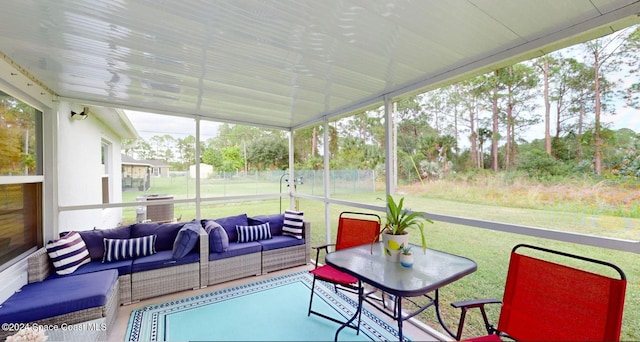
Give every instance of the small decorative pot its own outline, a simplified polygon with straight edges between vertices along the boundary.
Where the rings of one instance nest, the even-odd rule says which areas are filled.
[[[400,264],[405,267],[412,267],[414,262],[413,254],[409,253],[411,254],[400,254]]]
[[[404,266],[405,267],[409,267],[413,266],[413,254],[409,253],[411,254],[400,254],[400,265]]]

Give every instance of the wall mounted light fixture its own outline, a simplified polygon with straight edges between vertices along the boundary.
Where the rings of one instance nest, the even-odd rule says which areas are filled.
[[[71,110],[71,118],[79,120],[83,120],[87,118],[88,116],[89,111],[89,107],[86,107],[86,106],[82,108],[82,112],[78,112]]]

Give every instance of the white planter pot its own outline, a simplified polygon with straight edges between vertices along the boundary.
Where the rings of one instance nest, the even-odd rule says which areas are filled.
[[[393,235],[385,233],[382,234],[383,248],[383,252],[387,261],[395,262],[399,262],[399,255],[401,254],[400,247],[402,245],[408,245],[409,234],[397,235]]]

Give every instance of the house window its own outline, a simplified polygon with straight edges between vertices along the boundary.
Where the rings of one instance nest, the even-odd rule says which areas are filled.
[[[43,245],[42,238],[42,147],[42,113],[29,105],[20,101],[5,93],[0,91],[0,153],[0,270],[10,266],[10,261],[33,248]]]
[[[41,112],[1,91],[0,92],[0,137],[0,176],[19,176],[42,175],[42,164],[41,160],[42,156],[41,140],[42,134]]]
[[[107,141],[102,141],[101,148],[101,161],[103,169],[102,184],[101,183],[102,195],[102,203],[105,204],[110,203],[110,176],[111,172],[110,168],[111,164],[110,160],[111,152],[111,146]]]
[[[42,196],[41,187],[41,183],[29,183],[25,184],[18,184],[0,185],[0,191],[3,195],[0,199],[0,270],[6,267],[9,261],[32,248],[42,245],[41,226],[41,203]]]

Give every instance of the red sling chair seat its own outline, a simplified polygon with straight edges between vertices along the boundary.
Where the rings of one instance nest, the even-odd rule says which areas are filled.
[[[321,265],[320,267],[318,262],[321,250],[328,252],[328,246],[335,246],[335,250],[339,250],[366,244],[371,244],[379,240],[381,220],[379,216],[375,214],[351,212],[342,212],[339,218],[336,242],[337,243],[311,247],[317,250],[315,268],[309,272],[313,275],[311,295],[309,306],[308,315],[314,314],[338,323],[344,323],[335,318],[313,310],[312,307],[316,279],[333,284],[336,291],[341,290],[357,293],[362,285],[357,278],[336,269],[328,265]],[[359,331],[359,324],[360,320],[358,317],[358,324],[348,326]]]
[[[454,307],[462,309],[456,340],[460,340],[467,308],[480,308],[489,335],[467,340],[476,341],[501,341],[500,336],[507,336],[511,339],[529,341],[619,341],[621,328],[626,287],[626,276],[622,270],[611,263],[539,247],[522,244],[515,246],[512,251],[497,329],[489,324],[484,307],[488,303],[500,303],[500,300],[480,300],[452,303]],[[518,253],[518,249],[525,250],[529,254],[547,256],[551,254],[573,259],[572,264],[581,264],[581,268],[574,267]],[[588,264],[589,270],[598,268],[599,273],[594,273],[585,269]],[[606,271],[615,277],[600,274]]]

